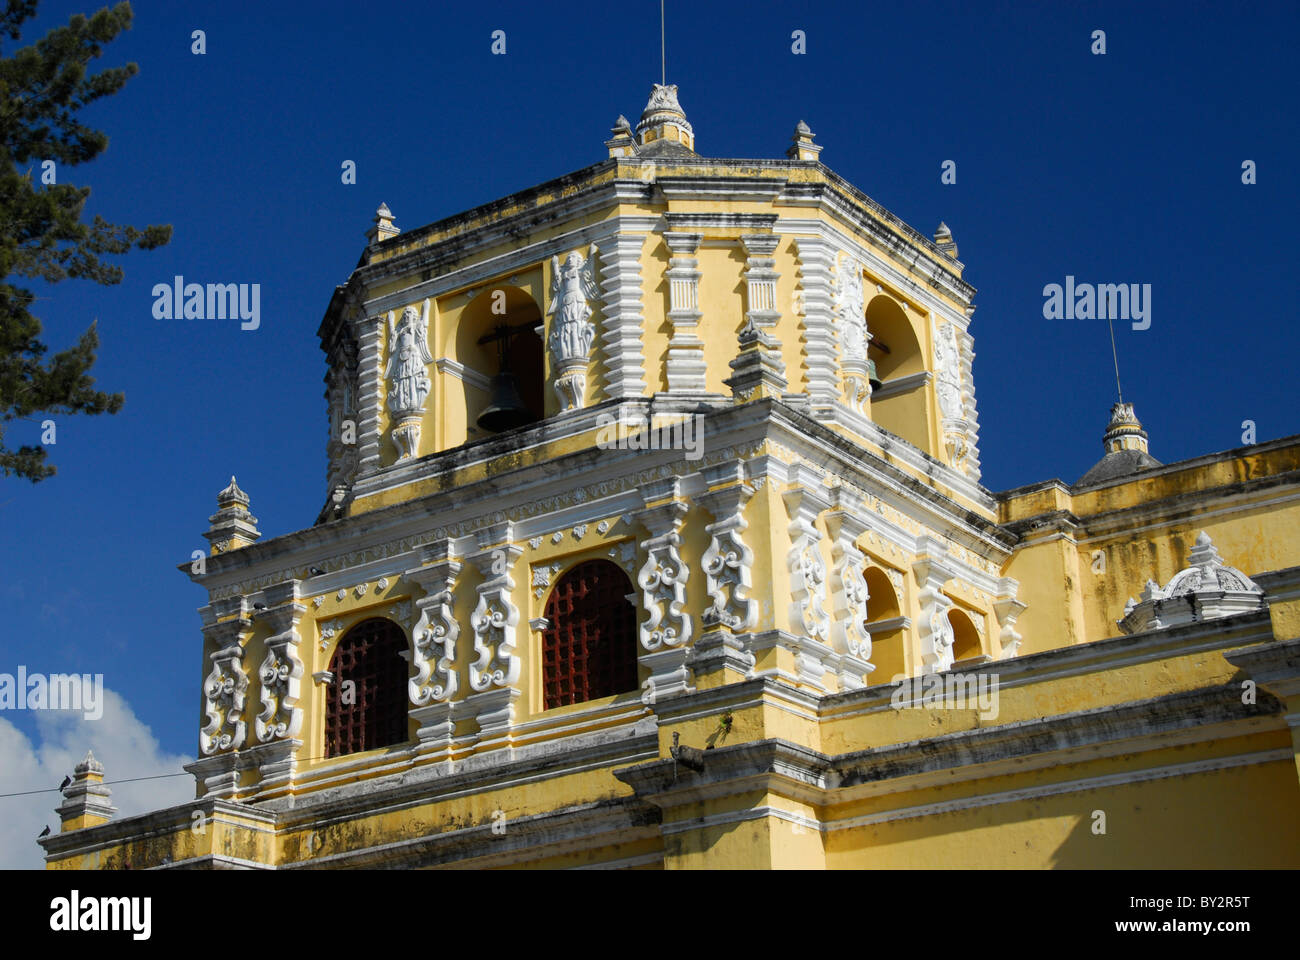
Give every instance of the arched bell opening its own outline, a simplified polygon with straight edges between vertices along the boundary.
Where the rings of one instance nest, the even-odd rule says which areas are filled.
[[[971,659],[979,656],[983,653],[979,635],[970,617],[963,611],[954,609],[949,611],[947,616],[953,631],[953,654],[954,662]]]
[[[904,647],[905,637],[898,599],[886,572],[879,567],[869,566],[863,571],[868,591],[866,626],[872,637],[872,650],[871,661],[876,668],[871,675],[871,683],[888,682],[895,677],[904,675],[906,671]]]
[[[927,399],[930,390],[924,376],[927,366],[917,333],[902,307],[891,297],[882,294],[872,298],[867,307],[868,357],[876,369],[870,408],[872,421],[933,456]]]
[[[462,313],[455,338],[455,359],[469,370],[463,381],[468,440],[484,437],[543,419],[546,413],[544,395],[545,372],[543,343],[536,331],[542,324],[541,308],[526,291],[518,287],[500,285],[484,287]]]

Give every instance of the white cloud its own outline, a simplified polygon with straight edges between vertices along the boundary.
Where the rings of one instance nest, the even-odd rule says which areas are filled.
[[[194,779],[181,767],[195,758],[164,753],[150,729],[136,717],[129,704],[114,691],[103,689],[103,716],[88,721],[80,711],[40,711],[35,714],[40,741],[38,747],[0,711],[0,795],[33,790],[51,791],[32,795],[0,797],[0,869],[44,869],[44,853],[35,840],[45,824],[55,833],[59,832],[59,818],[54,809],[63,801],[56,788],[90,749],[103,765],[112,791],[111,802],[117,809],[114,819],[172,806],[195,797]],[[113,785],[111,781],[176,773],[182,776]]]

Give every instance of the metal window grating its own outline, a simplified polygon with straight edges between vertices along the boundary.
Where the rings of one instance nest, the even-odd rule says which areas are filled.
[[[353,627],[343,636],[331,661],[330,670],[335,676],[326,693],[326,757],[335,757],[405,742],[408,736],[407,698],[408,664],[401,654],[407,646],[405,632],[392,621],[376,617]],[[353,683],[350,703],[344,703],[345,683]]]
[[[548,600],[544,614],[549,624],[542,637],[545,709],[578,703],[637,689],[636,613],[625,597],[632,592],[631,583],[620,567],[607,560],[592,560],[578,564],[558,580]]]

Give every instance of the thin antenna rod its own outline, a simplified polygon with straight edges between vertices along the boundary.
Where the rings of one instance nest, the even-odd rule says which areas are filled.
[[[664,22],[664,0],[661,1],[661,85],[666,85],[666,52]]]
[[[1113,320],[1111,316],[1106,296],[1103,294],[1103,301],[1110,330],[1110,336],[1112,347],[1112,352],[1117,386],[1117,390],[1119,402],[1123,402],[1122,392],[1113,327]]]

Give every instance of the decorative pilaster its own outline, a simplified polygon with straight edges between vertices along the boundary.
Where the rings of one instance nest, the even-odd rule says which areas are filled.
[[[833,593],[835,620],[831,631],[832,647],[839,656],[838,677],[840,691],[866,686],[867,678],[876,667],[870,662],[872,650],[871,634],[866,629],[868,590],[864,575],[865,557],[856,542],[867,530],[862,499],[854,490],[841,485],[834,490],[834,509],[826,515],[825,520],[828,533],[832,541],[832,559],[835,571]]]
[[[943,440],[950,465],[966,474],[972,473],[969,458],[971,452],[968,422],[965,413],[965,393],[963,389],[963,366],[953,326],[947,322],[935,323],[935,389],[940,409]]]
[[[413,665],[417,675],[409,681],[409,697],[415,708],[411,713],[420,724],[417,736],[422,747],[449,747],[454,729],[451,700],[458,688],[458,675],[455,669],[456,645],[460,630],[453,609],[453,589],[463,564],[453,558],[451,541],[443,540],[424,548],[425,565],[405,572],[405,578],[425,590],[425,596],[414,601],[420,615],[413,629]]]
[[[745,273],[746,287],[746,318],[749,324],[760,329],[771,329],[776,327],[780,319],[780,313],[776,303],[776,282],[780,275],[775,270],[774,254],[781,238],[775,234],[750,234],[739,237],[747,254]]]
[[[709,491],[696,498],[696,503],[713,515],[715,520],[704,527],[711,540],[701,560],[711,604],[702,616],[703,633],[695,645],[694,669],[698,672],[713,668],[730,667],[744,676],[755,665],[755,658],[746,641],[757,622],[758,604],[751,596],[753,552],[743,541],[742,534],[748,525],[743,516],[744,509],[755,489],[744,481],[744,468],[740,461],[704,468],[703,473]]]
[[[701,275],[694,255],[702,238],[701,234],[666,232],[662,235],[672,254],[665,276],[669,280],[670,307],[667,317],[674,330],[668,344],[667,376],[669,393],[702,393],[706,391],[706,363],[704,357],[704,345],[697,332],[702,315],[698,308],[698,282]]]
[[[923,673],[938,673],[949,669],[953,663],[953,630],[947,615],[954,603],[941,592],[944,584],[955,576],[955,571],[946,564],[946,555],[937,541],[927,537],[920,537],[917,544],[918,557],[913,564],[913,571],[919,587],[918,602],[920,610],[919,629]]]
[[[1019,583],[1014,578],[1001,578],[998,583],[993,609],[1000,627],[999,638],[1003,659],[1017,656],[1023,638],[1014,628],[1016,620],[1027,605],[1017,599]]]
[[[343,490],[354,480],[357,468],[357,399],[356,382],[357,352],[356,343],[343,336],[328,358],[329,367],[326,394],[329,424],[329,435],[327,447],[327,486],[330,491]]]
[[[827,600],[826,568],[820,550],[821,536],[815,525],[818,515],[830,506],[817,475],[802,462],[789,467],[790,488],[781,494],[790,520],[788,528],[791,544],[787,558],[792,598],[789,608],[791,630],[801,641],[796,657],[796,668],[800,681],[821,687],[826,670],[824,655],[830,651],[830,617],[826,610]]]
[[[521,667],[520,659],[516,652],[519,611],[513,601],[514,581],[511,575],[512,568],[522,553],[522,548],[513,544],[513,525],[507,521],[480,530],[477,535],[480,551],[469,558],[484,578],[478,587],[478,603],[470,618],[474,639],[475,660],[469,666],[469,680],[472,691],[468,704],[479,726],[480,743],[489,745],[509,740],[509,733],[514,717],[514,704],[521,694],[517,686]]]
[[[642,334],[645,323],[642,300],[641,253],[646,237],[642,234],[620,233],[602,243],[604,264],[601,271],[604,296],[604,319],[602,335],[605,359],[607,398],[643,397],[647,390]]]
[[[237,617],[205,625],[203,631],[206,641],[215,648],[209,656],[213,666],[203,685],[204,707],[207,721],[200,731],[200,751],[206,756],[230,750],[237,750],[245,744],[247,730],[243,715],[249,679],[243,667],[243,643],[254,624],[241,614]]]
[[[651,671],[643,686],[642,701],[650,705],[666,697],[693,691],[688,663],[693,621],[685,609],[685,586],[690,572],[679,553],[681,527],[688,508],[680,499],[680,480],[676,477],[649,483],[643,491],[645,507],[635,518],[650,534],[641,546],[647,557],[637,577],[647,618],[639,627],[641,644],[646,653],[640,659]]]
[[[299,637],[296,626],[307,608],[299,602],[299,581],[291,580],[265,589],[264,594],[269,609],[256,613],[256,619],[267,624],[273,633],[266,641],[267,653],[259,670],[261,711],[255,721],[257,740],[262,743],[296,738],[302,726],[303,712],[299,705],[301,680],[305,667],[298,654]]]
[[[837,265],[835,314],[840,345],[840,362],[843,378],[844,400],[849,409],[860,415],[866,415],[866,403],[872,392],[869,380],[870,369],[868,360],[862,266],[854,256],[843,254]]]
[[[961,391],[963,409],[965,413],[965,422],[964,429],[966,454],[959,467],[966,476],[978,482],[981,475],[978,444],[979,438],[979,424],[975,397],[973,371],[973,360],[975,356],[973,348],[973,338],[968,331],[955,328],[958,342],[962,386]]]
[[[380,431],[381,407],[383,396],[381,359],[383,335],[383,319],[380,315],[356,320],[355,335],[358,346],[358,463],[360,475],[372,474],[380,468]]]
[[[805,378],[812,416],[820,420],[829,420],[834,418],[834,405],[840,394],[838,361],[833,318],[833,280],[836,252],[829,242],[819,237],[797,237],[794,241],[797,255],[798,277],[803,307],[802,328]]]

